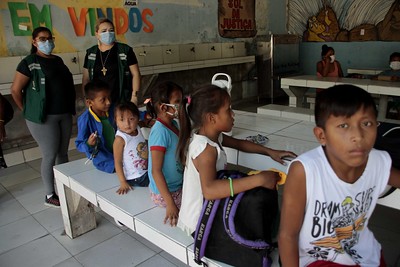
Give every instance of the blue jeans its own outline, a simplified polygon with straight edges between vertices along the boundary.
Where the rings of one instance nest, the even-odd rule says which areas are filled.
[[[147,187],[149,184],[148,172],[147,172],[141,176],[141,177],[129,180],[127,180],[127,183],[132,186],[145,187]]]

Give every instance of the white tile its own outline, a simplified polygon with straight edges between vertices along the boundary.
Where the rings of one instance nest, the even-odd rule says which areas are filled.
[[[26,165],[21,165],[17,166],[14,166],[18,168],[11,167],[6,169],[1,170],[2,174],[0,178],[0,183],[6,188],[8,188],[16,185],[22,183],[26,182],[30,180],[36,179],[40,177],[40,173],[34,170]]]
[[[281,116],[285,118],[295,119],[300,120],[306,121],[310,121],[311,117],[311,115],[309,114],[305,114],[298,111],[282,111]]]
[[[47,231],[52,232],[56,230],[64,227],[62,216],[60,209],[53,208],[49,208],[40,212],[33,214],[33,216]]]
[[[24,156],[22,151],[14,151],[16,152],[8,153],[4,154],[4,158],[6,162],[8,167],[14,166],[25,162]]]
[[[41,166],[42,160],[41,158],[39,159],[27,162],[25,163],[33,169],[37,171],[39,174],[41,171]]]
[[[59,263],[59,264],[54,265],[54,267],[82,267],[83,265],[78,262],[75,258],[72,257],[68,259]]]
[[[317,142],[313,132],[314,126],[315,128],[315,124],[316,123],[303,121],[297,124],[288,127],[284,129],[279,132],[279,135],[297,139],[299,139],[313,142]]]
[[[98,267],[105,266],[134,266],[145,261],[155,255],[155,252],[151,250],[124,232],[120,234],[105,241],[75,256],[77,260],[85,266],[94,266]]]
[[[0,234],[2,242],[0,242],[0,254],[20,246],[43,236],[47,235],[48,233],[33,217],[29,216],[10,224],[0,227]],[[3,242],[4,239],[8,242]]]
[[[120,229],[98,214],[96,217],[97,223],[97,228],[80,236],[73,239],[67,236],[62,228],[50,233],[73,255],[76,255],[105,241],[121,233],[121,229]]]
[[[151,242],[145,238],[135,232],[130,229],[127,229],[125,232],[143,244],[155,252],[158,253],[162,252],[162,249],[155,244]]]
[[[188,265],[184,263],[170,254],[164,251],[162,251],[159,255],[166,259],[173,264],[178,267],[187,267]],[[197,266],[199,266],[198,264]]]
[[[47,236],[40,237],[31,242],[18,247],[5,253],[0,256],[0,261],[2,266],[12,267],[13,266],[18,267],[22,266],[26,267],[49,266],[53,266],[71,257],[67,250],[62,247],[60,243],[50,235],[45,235]]]
[[[151,267],[156,266],[171,267],[175,267],[177,266],[166,259],[159,255],[156,255],[136,266],[141,267]]]
[[[24,207],[14,198],[13,198],[11,194],[7,192],[1,186],[2,190],[0,192],[0,226],[2,226],[18,220],[28,216],[30,215]]]
[[[34,147],[29,149],[23,150],[25,161],[30,161],[35,160],[41,158],[41,153],[39,147]]]

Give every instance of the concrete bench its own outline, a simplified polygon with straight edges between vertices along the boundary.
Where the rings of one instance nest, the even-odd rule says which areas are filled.
[[[116,174],[109,174],[95,169],[92,164],[85,165],[86,158],[74,161],[56,166],[54,168],[58,194],[60,199],[64,225],[66,233],[69,237],[74,238],[96,228],[96,223],[94,207],[97,207],[141,236],[156,245],[182,262],[191,266],[198,266],[194,261],[193,246],[194,240],[179,228],[170,226],[162,222],[165,215],[165,210],[154,205],[149,196],[149,189],[146,187],[137,187],[132,191],[124,195],[118,195],[116,191],[120,185]],[[210,266],[230,266],[223,263],[205,258],[204,261]],[[276,250],[273,254],[275,266],[278,266],[278,253]]]
[[[275,116],[286,118],[295,119],[306,121],[314,122],[314,111],[311,109],[299,107],[294,107],[282,105],[273,104],[269,104],[257,108],[257,113],[260,114]]]
[[[151,200],[149,194],[149,189],[146,187],[142,188],[138,187],[124,195],[118,195],[116,191],[120,185],[116,174],[109,174],[95,169],[92,164],[85,165],[86,158],[63,164],[54,167],[58,194],[60,199],[64,225],[66,233],[69,237],[74,238],[96,228],[96,224],[94,207],[97,207],[135,232],[186,264],[196,266],[191,257],[188,256],[188,249],[193,246],[193,238],[185,233],[177,227],[171,227],[163,223],[163,219],[165,214],[165,210],[154,205]],[[229,265],[206,259],[210,266],[227,266]]]

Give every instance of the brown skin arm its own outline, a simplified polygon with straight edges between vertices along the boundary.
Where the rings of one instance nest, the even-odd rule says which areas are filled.
[[[222,180],[216,179],[216,171],[217,149],[209,145],[208,144],[204,151],[195,159],[193,161],[196,168],[199,172],[202,190],[204,198],[208,200],[212,200],[230,196],[230,187],[229,180]],[[258,174],[233,180],[233,188],[234,194],[240,193],[256,187],[261,186],[271,189],[274,189],[279,176],[276,172],[268,171],[264,171]]]
[[[400,170],[397,169],[392,167],[388,183],[390,185],[397,188],[400,188]]]
[[[259,144],[256,144],[247,140],[237,139],[233,137],[227,135],[223,135],[223,138],[222,145],[228,147],[236,149],[244,152],[261,154],[267,156],[271,157],[274,160],[282,164],[286,164],[285,163],[282,159],[284,157],[296,157],[297,155],[292,152],[289,151],[277,150],[272,149]]]
[[[287,267],[299,267],[299,234],[303,223],[306,201],[306,179],[303,165],[299,162],[294,162],[290,167],[284,189],[281,213],[278,242],[279,242],[279,252],[282,262],[282,266]]]
[[[323,59],[324,62],[325,60],[325,65],[323,65],[322,61],[319,61],[317,64],[317,72],[321,74],[324,78],[325,77],[327,76],[329,72],[330,62],[330,58],[329,56],[325,56]]]
[[[163,151],[153,150],[151,151],[152,163],[152,170],[151,170],[154,180],[159,191],[166,203],[166,214],[164,219],[164,223],[169,222],[171,226],[176,226],[178,219],[179,211],[176,205],[168,188],[162,169],[165,154]]]
[[[89,77],[89,73],[88,69],[84,68],[83,67],[82,76],[82,95],[85,96],[85,92],[84,89],[86,85],[90,80]]]
[[[15,75],[13,83],[11,87],[11,93],[14,101],[20,110],[23,110],[23,90],[26,86],[30,80],[30,78],[21,73],[17,71]]]
[[[4,109],[5,101],[4,97],[0,92],[0,143],[2,143],[6,137],[5,124],[4,119]]]
[[[133,77],[132,78],[132,93],[131,102],[132,102],[136,105],[138,105],[138,95],[140,87],[141,77],[140,71],[138,65],[139,64],[137,64],[129,66],[130,71]]]
[[[113,145],[113,151],[115,168],[120,184],[120,188],[115,192],[121,195],[122,194],[128,193],[132,188],[127,182],[124,174],[123,167],[123,153],[125,142],[123,138],[119,136],[116,136]]]

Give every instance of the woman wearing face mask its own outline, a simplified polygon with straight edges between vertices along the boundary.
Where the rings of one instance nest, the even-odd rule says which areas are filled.
[[[75,113],[75,89],[71,73],[60,57],[52,54],[54,47],[54,38],[50,30],[45,27],[37,27],[32,33],[32,41],[31,54],[24,58],[18,65],[11,89],[12,96],[17,106],[22,110],[28,129],[40,148],[42,156],[41,169],[41,174],[45,188],[45,205],[55,207],[59,207],[59,201],[54,188],[54,180],[53,165],[68,162],[68,157],[67,153],[72,129],[72,117]]]
[[[322,59],[322,60],[317,63],[317,76],[320,77],[343,77],[343,74],[340,63],[335,59],[335,52],[333,48],[329,47],[325,44],[322,47],[321,55]]]
[[[390,55],[390,70],[387,70],[380,73],[377,77],[378,80],[395,81],[400,81],[400,54],[399,52],[395,52]]]
[[[97,21],[95,29],[98,44],[88,49],[86,54],[83,71],[82,88],[91,80],[98,79],[107,83],[112,90],[111,99],[113,104],[130,101],[137,105],[140,82],[140,73],[137,59],[131,47],[125,44],[116,41],[115,37],[114,24],[108,19],[102,18]]]

